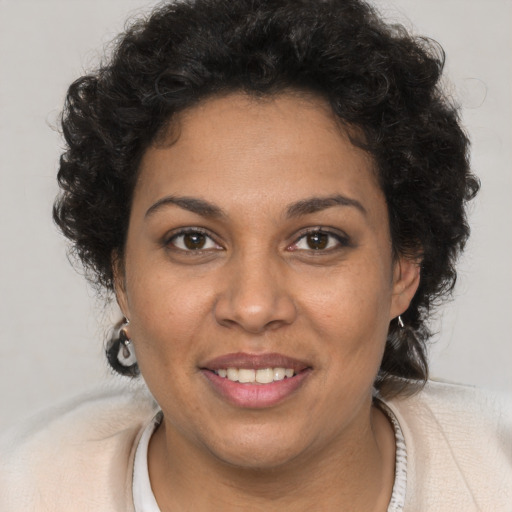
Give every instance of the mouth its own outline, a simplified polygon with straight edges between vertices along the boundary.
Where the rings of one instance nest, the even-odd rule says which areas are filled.
[[[274,368],[253,369],[249,368],[233,368],[219,369],[214,372],[220,377],[228,379],[233,382],[256,384],[267,384],[284,380],[286,378],[291,378],[295,375],[295,371],[291,368],[276,367]]]
[[[208,362],[200,368],[216,395],[237,407],[262,409],[275,406],[297,392],[312,371],[312,367],[305,362],[279,354],[265,354],[257,355],[241,353],[235,353],[222,356]]]

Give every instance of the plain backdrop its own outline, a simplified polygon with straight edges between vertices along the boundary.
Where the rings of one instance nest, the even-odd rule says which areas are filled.
[[[148,11],[156,2],[140,0],[0,0],[0,429],[37,411],[112,379],[103,355],[104,341],[112,319],[118,318],[115,309],[106,306],[67,261],[65,241],[51,221],[51,205],[57,190],[55,176],[62,144],[57,128],[59,114],[68,84],[97,64],[107,43],[121,30],[127,17]],[[512,273],[511,269],[512,235],[512,97],[511,93],[512,7],[511,0],[376,0],[377,7],[391,20],[403,22],[408,28],[438,40],[447,52],[448,91],[462,107],[463,122],[473,141],[472,164],[482,181],[482,191],[471,209],[472,237],[460,266],[459,280],[453,299],[434,319],[436,334],[431,352],[432,376],[512,393]]]

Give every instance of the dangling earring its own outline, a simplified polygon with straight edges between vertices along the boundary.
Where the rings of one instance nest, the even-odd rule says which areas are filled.
[[[125,367],[130,367],[136,363],[137,361],[132,342],[127,335],[126,328],[129,324],[129,320],[127,320],[120,329],[119,334],[119,348],[118,352],[117,357],[119,364]]]
[[[401,314],[400,316],[399,314],[397,318],[398,324],[401,327],[399,328],[404,328],[404,324],[401,318]]]

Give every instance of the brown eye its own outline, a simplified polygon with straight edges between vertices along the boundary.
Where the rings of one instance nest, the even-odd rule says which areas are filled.
[[[321,232],[314,232],[306,235],[306,242],[309,248],[313,250],[320,250],[324,249],[328,246],[329,242],[329,235],[325,233]]]
[[[183,236],[183,243],[186,248],[190,250],[195,250],[203,248],[206,242],[206,236],[201,233],[188,233]]]
[[[183,251],[195,251],[218,250],[223,249],[218,245],[217,245],[211,237],[201,231],[191,230],[179,233],[173,236],[166,244]]]
[[[350,245],[349,237],[329,231],[325,231],[320,229],[316,229],[303,234],[289,247],[290,250],[295,251],[323,252],[327,253],[333,250],[344,248]]]

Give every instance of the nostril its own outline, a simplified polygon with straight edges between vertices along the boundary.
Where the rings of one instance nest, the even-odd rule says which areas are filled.
[[[286,283],[285,274],[286,270],[276,266],[279,264],[268,253],[256,255],[250,251],[244,251],[232,260],[231,264],[226,266],[222,281],[218,283],[218,294],[214,309],[215,318],[219,324],[228,327],[237,326],[250,333],[259,333],[291,323],[296,319],[296,307]]]
[[[255,334],[278,328],[293,323],[296,317],[296,308],[294,304],[290,299],[282,297],[276,297],[269,301],[261,301],[258,303],[254,300],[246,302],[235,297],[231,298],[222,298],[217,301],[214,312],[217,322],[222,326],[231,328],[237,326],[248,332]]]

